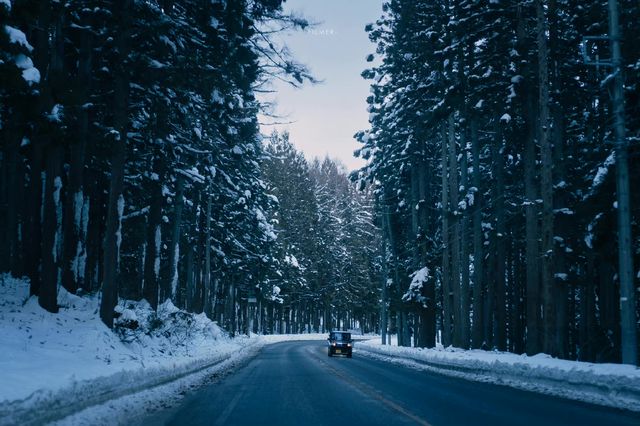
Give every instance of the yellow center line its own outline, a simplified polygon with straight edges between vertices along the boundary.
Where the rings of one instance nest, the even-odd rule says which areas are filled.
[[[379,392],[370,386],[348,375],[333,367],[321,358],[317,358],[325,367],[333,372],[336,376],[362,392],[363,393],[377,400],[389,408],[395,411],[413,421],[417,424],[424,426],[432,426],[430,423],[407,410],[407,409],[396,403],[386,398]]]

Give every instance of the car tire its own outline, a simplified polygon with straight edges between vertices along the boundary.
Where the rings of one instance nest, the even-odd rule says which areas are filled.
[[[330,349],[328,352],[328,357],[332,357],[332,353]]]
[[[352,353],[348,353],[350,354],[347,354],[347,358],[352,358]]]

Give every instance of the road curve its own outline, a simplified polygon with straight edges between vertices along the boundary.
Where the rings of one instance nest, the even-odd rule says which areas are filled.
[[[355,351],[352,359],[340,357],[327,357],[326,342],[285,342],[265,347],[258,356],[236,372],[186,398],[181,406],[155,415],[145,420],[144,425],[337,425],[510,425],[578,425],[582,426],[593,425],[640,425],[640,414],[581,403],[514,389],[508,387],[468,381],[416,370],[360,356]]]

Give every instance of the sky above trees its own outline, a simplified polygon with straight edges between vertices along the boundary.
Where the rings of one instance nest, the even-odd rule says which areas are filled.
[[[374,22],[381,13],[381,1],[377,0],[329,0],[318,2],[303,0],[289,0],[284,5],[285,10],[298,12],[316,25],[304,31],[293,32],[280,39],[287,44],[297,60],[307,65],[317,79],[322,80],[319,84],[296,89],[284,83],[276,82],[273,88],[279,93],[263,97],[263,99],[274,99],[278,104],[275,112],[282,117],[276,119],[262,118],[261,123],[277,121],[283,123],[272,126],[263,124],[261,132],[269,134],[275,129],[279,131],[289,130],[292,142],[309,158],[329,156],[339,160],[351,171],[365,164],[362,160],[353,157],[353,151],[359,146],[352,136],[358,131],[368,127],[366,98],[369,93],[369,83],[359,75],[367,67],[366,56],[373,52],[374,46],[369,40],[364,28],[367,23]]]

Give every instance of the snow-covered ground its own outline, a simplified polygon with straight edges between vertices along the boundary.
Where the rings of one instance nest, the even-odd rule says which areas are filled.
[[[231,338],[204,315],[187,314],[168,303],[163,304],[156,315],[145,302],[121,301],[118,307],[120,315],[115,333],[99,320],[99,296],[78,297],[59,289],[59,314],[51,314],[41,309],[35,297],[29,297],[28,282],[0,274],[0,425],[56,423],[66,425],[101,424],[127,424],[151,411],[177,403],[185,393],[242,364],[256,354],[263,345],[292,340],[325,340],[327,334],[280,335]],[[356,353],[412,367],[469,379],[501,384],[604,405],[640,411],[640,368],[624,365],[583,363],[554,359],[543,354],[530,357],[505,353],[437,348],[430,350],[392,346],[381,346],[379,336],[353,336],[372,339],[355,344]]]
[[[217,359],[247,343],[240,339],[230,339],[203,315],[189,316],[169,304],[162,305],[156,318],[147,304],[126,302],[117,307],[124,314],[120,317],[131,324],[138,323],[137,331],[122,327],[120,335],[111,331],[100,321],[98,313],[99,301],[97,297],[78,297],[60,289],[59,302],[61,308],[59,314],[52,314],[40,308],[36,297],[29,297],[28,282],[4,277],[0,279],[0,367],[4,380],[0,381],[0,402],[26,398],[38,391],[54,391],[70,384],[123,371],[152,370],[164,367],[169,363],[174,368],[202,358]]]
[[[355,354],[369,356],[414,368],[472,380],[504,385],[596,404],[636,411],[640,411],[640,368],[630,365],[608,364],[597,364],[556,359],[544,354],[530,356],[508,353],[438,347],[434,349],[413,348],[396,346],[396,336],[392,336],[391,345],[382,345],[380,338],[372,339],[354,346]]]
[[[60,313],[52,314],[42,309],[35,297],[29,297],[29,286],[27,281],[1,274],[0,279],[0,390],[0,424],[39,423],[54,421],[90,407],[94,410],[76,423],[100,424],[96,407],[108,401],[111,406],[118,400],[128,416],[137,407],[153,407],[153,401],[165,400],[215,373],[234,366],[253,356],[262,345],[295,339],[324,339],[327,335],[230,337],[204,315],[188,314],[175,308],[170,302],[163,304],[156,315],[146,302],[121,301],[117,309],[120,313],[116,332],[109,330],[99,319],[99,296],[78,297],[60,289],[58,299]],[[114,423],[114,410],[108,410],[107,423]],[[126,398],[136,393],[136,398]]]

